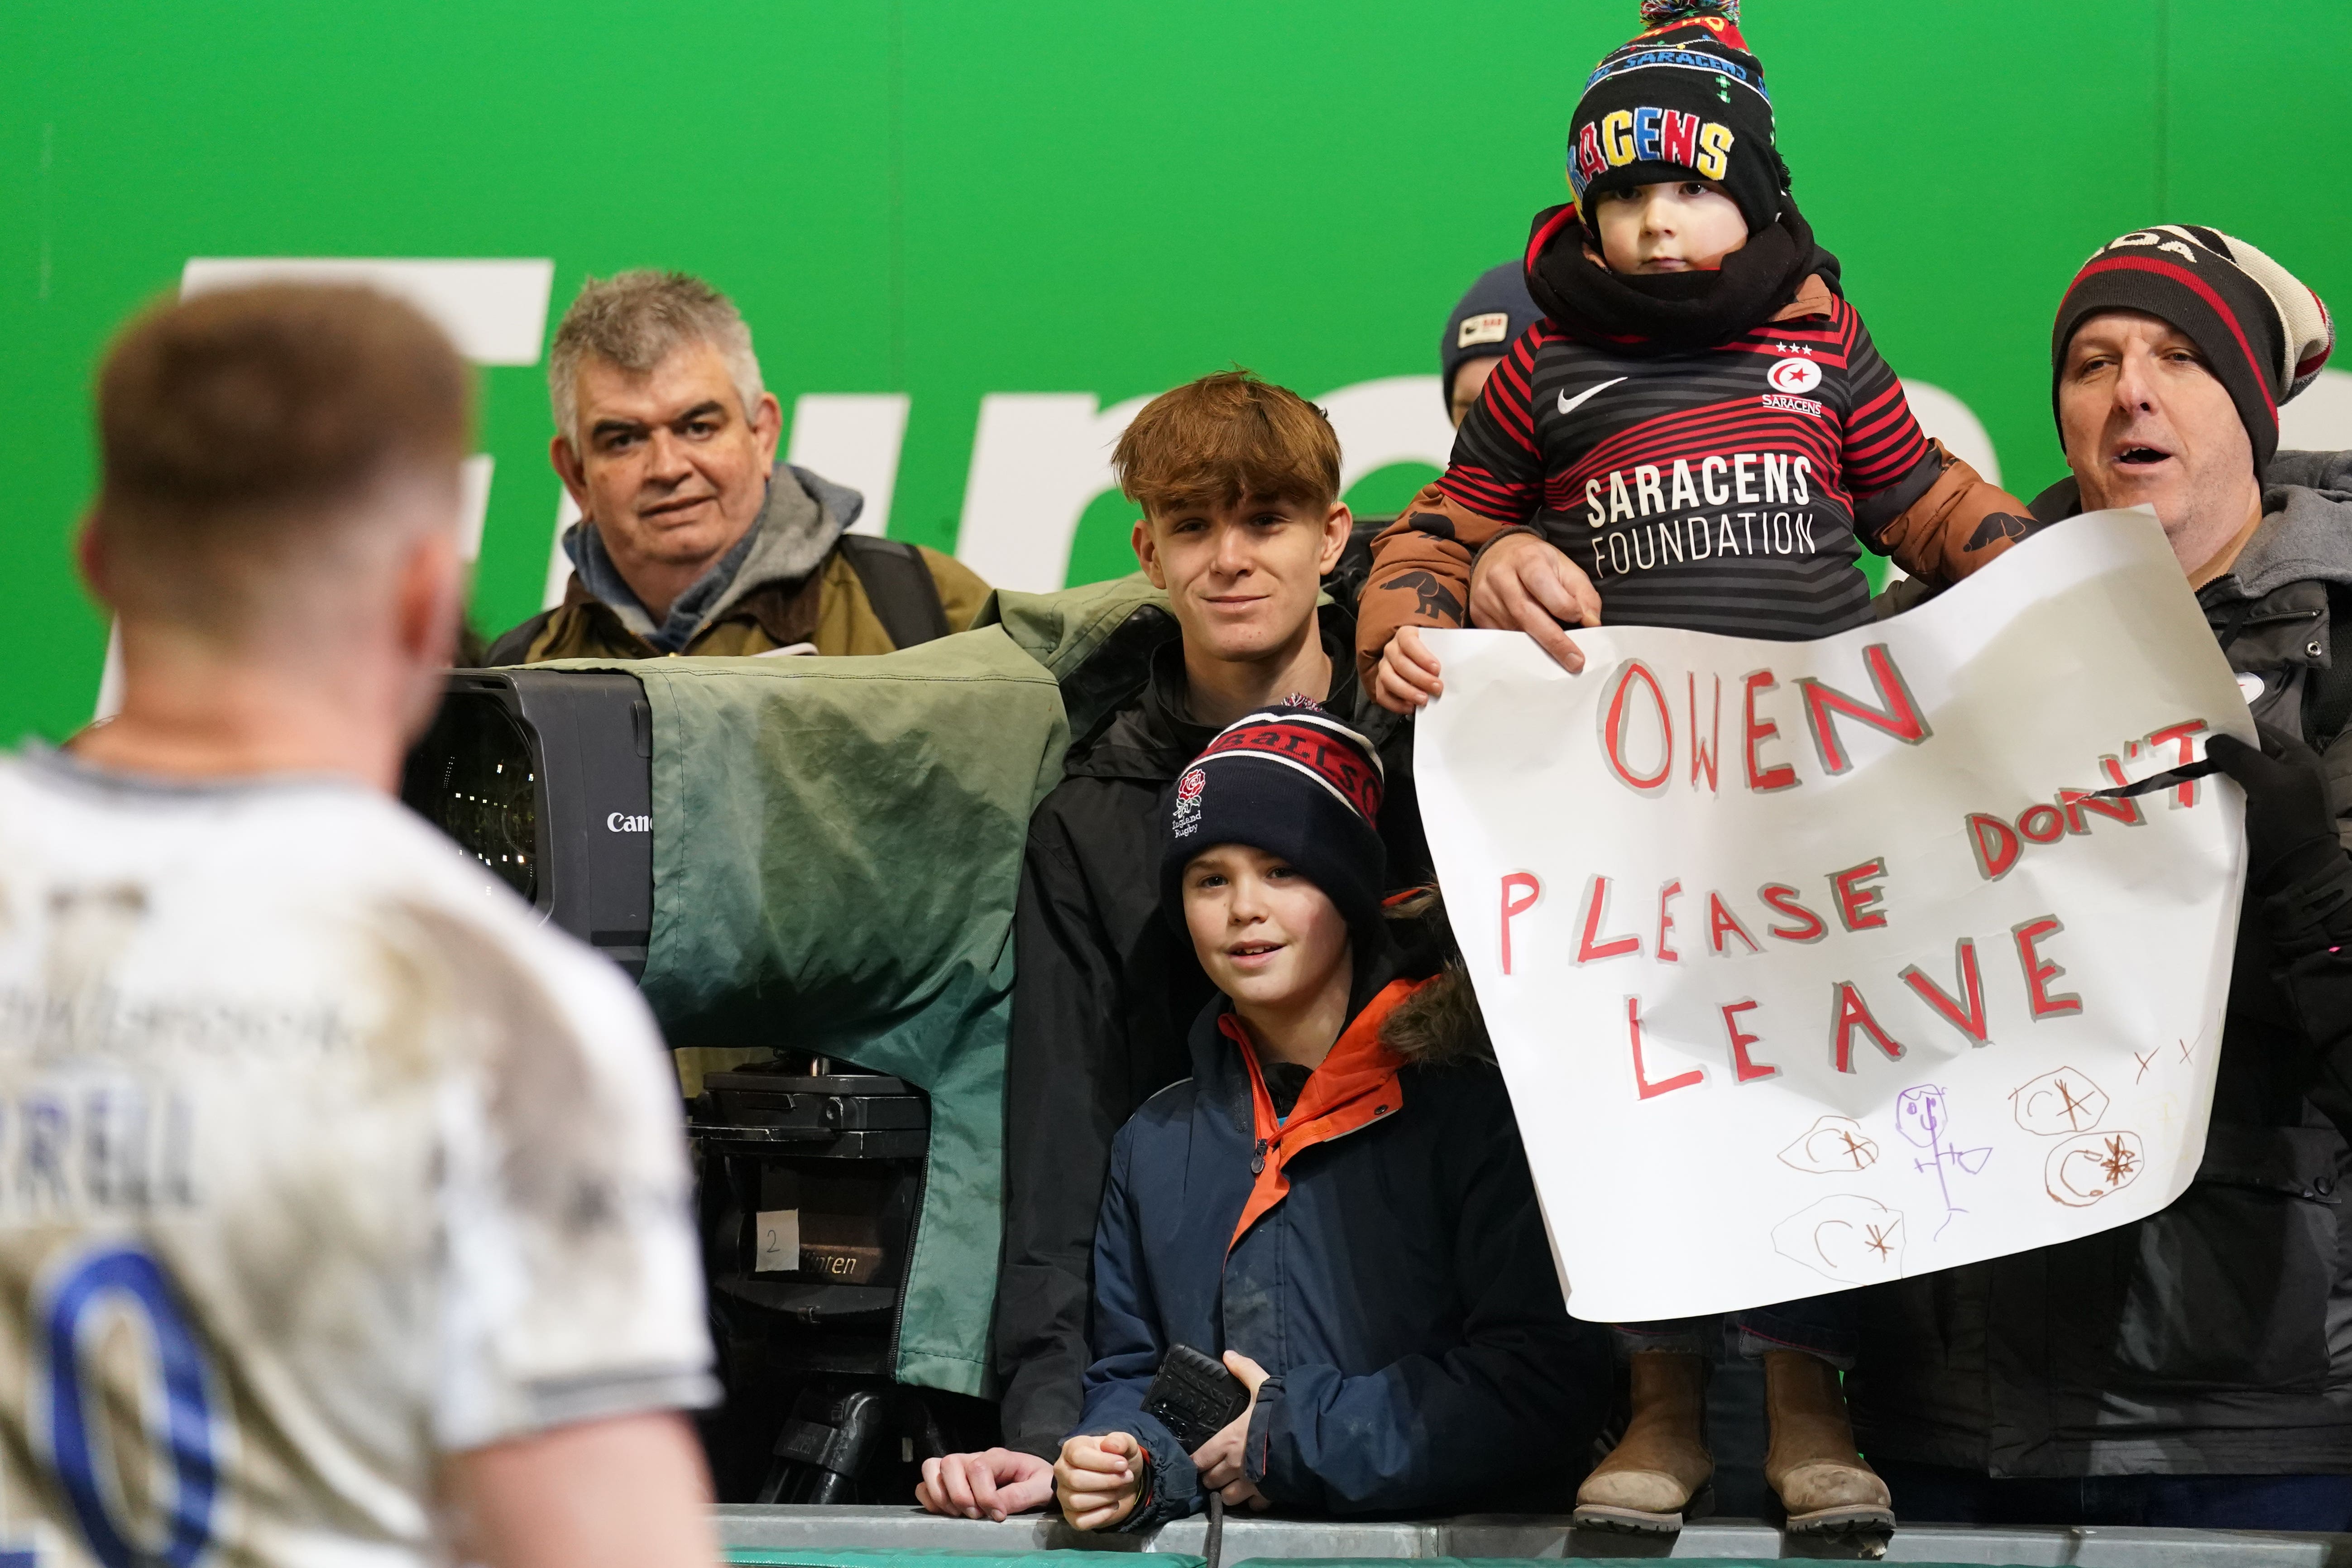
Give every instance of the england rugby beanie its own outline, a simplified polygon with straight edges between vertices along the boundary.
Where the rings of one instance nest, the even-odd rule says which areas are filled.
[[[1591,192],[1701,177],[1721,183],[1740,207],[1752,235],[1774,224],[1782,211],[1790,176],[1776,147],[1774,120],[1760,60],[1749,50],[1738,27],[1738,0],[1642,0],[1641,16],[1646,30],[1603,58],[1589,79],[1571,120],[1567,153],[1569,178],[1580,213]]]
[[[1441,392],[1450,414],[1455,374],[1467,361],[1484,356],[1503,357],[1520,332],[1544,314],[1530,298],[1524,262],[1515,258],[1484,272],[1451,311],[1441,343]]]
[[[2257,474],[2266,468],[2279,445],[2278,408],[2314,381],[2333,349],[2332,321],[2319,298],[2270,257],[2245,242],[2204,226],[2166,225],[2127,233],[2095,251],[2072,281],[2058,309],[2052,342],[2053,413],[2069,344],[2085,318],[2102,310],[2130,310],[2165,321],[2193,342],[2231,396],[2250,437]]]
[[[1227,844],[1245,845],[1279,857],[1314,883],[1337,907],[1360,946],[1384,942],[1381,900],[1386,855],[1376,827],[1383,790],[1382,764],[1366,738],[1312,702],[1295,700],[1250,714],[1223,730],[1177,781],[1170,804],[1161,868],[1162,913],[1181,934],[1185,929],[1181,889],[1185,865],[1202,851]]]

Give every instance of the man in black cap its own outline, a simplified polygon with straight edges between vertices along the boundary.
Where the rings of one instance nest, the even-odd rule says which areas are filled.
[[[1458,429],[1482,393],[1487,378],[1522,331],[1543,316],[1528,290],[1523,262],[1515,258],[1484,271],[1451,311],[1440,346],[1441,380],[1451,424]]]
[[[2128,233],[2094,253],[2062,300],[2053,338],[2054,407],[2072,476],[2032,503],[2042,523],[2109,507],[2152,506],[2263,731],[2261,751],[2219,736],[2209,751],[2247,791],[2248,875],[2204,1160],[2189,1192],[2158,1215],[2072,1243],[1880,1287],[1862,1304],[1863,1346],[1848,1387],[1857,1434],[1908,1520],[2352,1531],[2352,1208],[2340,1203],[2352,1154],[2352,454],[2278,453],[2278,407],[2315,378],[2333,342],[2326,310],[2310,290],[2257,248],[2210,228],[2169,225]]]

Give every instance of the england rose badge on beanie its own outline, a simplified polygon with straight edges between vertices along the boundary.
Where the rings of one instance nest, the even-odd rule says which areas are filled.
[[[1593,189],[1624,188],[1698,177],[1719,183],[1739,206],[1752,235],[1776,223],[1784,206],[1790,176],[1776,145],[1774,117],[1760,60],[1748,47],[1738,26],[1739,0],[1643,0],[1641,16],[1645,30],[1604,58],[1590,77],[1571,120],[1567,153],[1569,179],[1580,211]]]
[[[1337,907],[1352,932],[1364,939],[1382,931],[1381,897],[1386,857],[1377,828],[1384,772],[1376,752],[1361,734],[1312,703],[1293,702],[1255,711],[1224,729],[1179,779],[1171,795],[1161,868],[1162,913],[1181,932],[1184,928],[1181,874],[1192,857],[1220,845],[1243,844],[1279,857],[1313,882]]]
[[[2069,345],[2082,322],[2101,310],[2131,310],[2168,322],[2197,345],[2211,373],[2228,391],[2250,438],[2258,474],[2276,453],[2279,437],[2278,409],[2314,381],[2333,350],[2332,321],[2320,299],[2272,258],[2246,242],[2203,226],[2167,225],[2132,231],[2100,247],[2079,270],[2061,302],[2052,335],[2053,413]]]

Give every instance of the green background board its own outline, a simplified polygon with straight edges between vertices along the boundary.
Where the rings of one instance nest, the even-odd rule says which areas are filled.
[[[74,582],[68,533],[90,488],[88,379],[109,333],[142,301],[173,289],[190,256],[551,257],[556,314],[585,275],[650,263],[704,273],[741,303],[778,395],[903,391],[912,397],[890,531],[952,548],[983,394],[1090,391],[1107,405],[1238,361],[1311,395],[1373,377],[1432,372],[1443,312],[1475,274],[1518,250],[1532,212],[1560,198],[1565,121],[1591,64],[1634,28],[1633,0],[1390,5],[1206,0],[1182,6],[723,0],[687,11],[646,3],[158,5],[123,0],[12,0],[0,24],[0,426],[9,432],[5,540],[17,615],[39,653],[0,695],[0,735],[67,732],[91,712],[106,626]],[[2211,0],[2129,0],[2077,9],[2023,0],[1928,7],[1750,0],[1746,31],[1766,60],[1798,193],[1891,362],[1959,395],[1989,427],[2011,489],[2028,495],[2061,473],[2047,407],[2046,327],[2063,282],[2092,247],[2134,225],[2204,221],[2257,240],[2326,296],[2352,298],[2352,226],[2341,205],[2352,132],[2333,71],[2352,51],[2352,6],[2305,7],[2283,22]],[[538,607],[557,497],[541,369],[486,370],[483,447],[498,458],[474,612],[494,632]],[[1078,581],[1125,570],[1129,509],[1114,496],[1089,507],[1071,559]],[[1386,469],[1358,483],[1359,510],[1393,507],[1424,474]]]

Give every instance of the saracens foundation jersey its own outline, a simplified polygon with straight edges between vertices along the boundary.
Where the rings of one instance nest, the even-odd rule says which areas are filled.
[[[1869,619],[1869,586],[1858,565],[1862,547],[1932,482],[1940,462],[1855,310],[1815,277],[1781,316],[1702,351],[1616,353],[1571,337],[1545,319],[1520,334],[1461,428],[1439,489],[1462,508],[1504,524],[1531,524],[1588,573],[1600,595],[1604,620],[1792,641],[1832,635]]]

